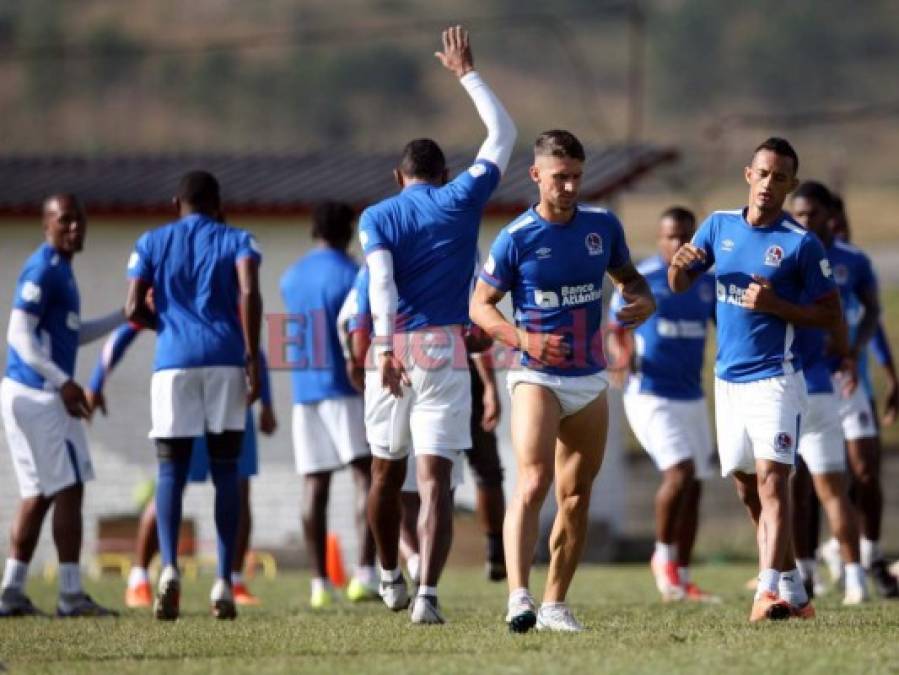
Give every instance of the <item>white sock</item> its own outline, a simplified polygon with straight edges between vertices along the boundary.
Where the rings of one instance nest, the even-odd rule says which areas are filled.
[[[865,588],[865,572],[862,566],[858,563],[847,563],[845,566],[845,586],[846,590],[856,590],[863,591]]]
[[[401,571],[400,567],[390,570],[380,567],[380,577],[382,582],[388,583],[392,583],[396,581],[401,575]]]
[[[420,585],[418,589],[417,595],[422,596],[430,596],[436,598],[437,596],[437,586],[430,586]]]
[[[210,592],[210,601],[214,602],[226,599],[231,600],[233,597],[230,585],[229,585],[225,579],[217,578]]]
[[[805,588],[802,582],[801,576],[796,568],[781,573],[778,586],[778,593],[781,599],[796,607],[801,607],[807,604],[809,601]]]
[[[147,568],[135,566],[133,566],[129,572],[128,583],[128,588],[132,589],[142,584],[150,582]]]
[[[79,563],[61,563],[59,566],[59,585],[60,593],[66,595],[71,595],[78,594],[83,592],[81,582],[80,567]]]
[[[355,578],[364,585],[370,585],[376,578],[376,574],[374,566],[360,566],[355,569]]]
[[[683,566],[678,566],[678,575],[680,583],[684,586],[688,585],[691,581],[691,576],[689,567]]]
[[[311,588],[311,592],[314,594],[321,591],[325,591],[330,590],[331,585],[329,580],[326,578],[320,577],[316,577],[311,580],[310,584]]]
[[[860,539],[860,552],[861,564],[865,569],[869,569],[873,563],[881,559],[883,555],[878,541],[868,539],[862,536]]]
[[[23,562],[13,558],[7,558],[2,581],[1,588],[14,588],[20,590],[24,588],[26,582],[28,569],[28,563]]]
[[[758,597],[765,592],[769,592],[777,594],[780,577],[780,572],[774,569],[761,569],[758,578],[756,593],[756,597]]]
[[[667,544],[657,541],[655,543],[655,557],[658,562],[663,563],[677,562],[677,548],[676,544]]]
[[[813,581],[816,568],[816,563],[815,559],[797,559],[797,566],[800,576],[803,581],[812,579]]]
[[[413,554],[407,559],[406,564],[409,575],[412,580],[417,582],[420,577],[420,564],[421,560],[419,554]]]
[[[232,586],[236,584],[243,584],[243,577],[241,572],[236,572],[232,571],[230,577]]]

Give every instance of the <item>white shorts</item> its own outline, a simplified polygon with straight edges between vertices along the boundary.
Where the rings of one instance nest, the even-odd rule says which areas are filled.
[[[755,473],[755,460],[763,459],[790,465],[794,464],[801,419],[807,408],[807,397],[804,378],[801,372],[744,383],[734,383],[715,378],[715,416],[718,446],[722,475],[726,476],[734,472]]]
[[[178,438],[195,437],[210,433],[221,433],[225,431],[243,431],[245,427],[247,402],[245,373],[243,368],[230,366],[211,366],[180,369],[167,369],[154,372],[151,379],[151,411],[152,427],[149,437],[154,438]]]
[[[819,393],[808,395],[808,412],[802,419],[800,439],[798,451],[812,474],[839,473],[846,471],[846,458],[843,431],[840,423],[838,394],[830,393]]]
[[[395,343],[405,345],[397,354],[402,360],[411,381],[411,387],[404,387],[403,396],[398,399],[382,386],[378,367],[368,368],[365,378],[365,427],[372,454],[382,459],[397,460],[404,458],[414,449],[415,454],[433,454],[453,460],[458,451],[471,448],[470,420],[471,414],[471,382],[461,329],[457,325],[434,329],[408,332],[397,336]],[[371,360],[377,365],[377,358]]]
[[[83,421],[69,415],[58,392],[35,389],[5,377],[0,384],[0,406],[8,443],[22,498],[40,496],[49,497],[70,486],[92,480],[94,475]]]
[[[415,454],[410,452],[408,459],[406,475],[401,491],[405,493],[418,493]],[[453,464],[451,477],[452,485],[452,489],[455,489],[464,483],[464,471],[463,452],[457,452],[452,460]]]
[[[659,470],[664,471],[688,459],[694,462],[696,478],[709,479],[714,473],[713,454],[707,406],[704,398],[693,400],[681,400],[666,398],[651,394],[634,392],[624,394],[623,399],[626,416],[636,438],[653,460]]]
[[[517,385],[523,383],[538,385],[552,391],[560,403],[563,418],[575,414],[589,404],[604,392],[608,387],[608,380],[603,372],[580,376],[562,376],[549,374],[524,367],[509,371],[507,377],[507,387],[511,398]]]
[[[347,396],[339,398],[326,399],[313,403],[295,404],[293,408],[292,429],[294,451],[297,472],[302,475],[337,470],[360,458],[369,456],[369,450],[366,442],[363,418],[363,405],[361,396]]]
[[[859,383],[852,395],[846,399],[841,396],[842,386],[841,375],[838,373],[833,376],[833,383],[839,406],[839,417],[841,421],[843,435],[847,441],[878,437],[878,433],[871,404],[864,387]]]

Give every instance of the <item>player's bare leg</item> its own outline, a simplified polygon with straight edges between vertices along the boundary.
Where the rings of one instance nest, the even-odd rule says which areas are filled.
[[[845,568],[845,604],[858,604],[868,599],[864,571],[860,564],[859,528],[854,510],[848,498],[845,475],[841,472],[821,474],[813,475],[814,487],[828,520],[831,531],[840,544],[840,550]]]
[[[407,463],[405,458],[398,460],[386,460],[374,456],[372,463],[372,484],[368,500],[368,521],[372,531],[376,546],[377,556],[381,569],[381,595],[388,607],[395,611],[406,608],[409,602],[408,592],[399,565],[399,539],[401,516],[401,488],[405,478]]]
[[[311,584],[310,604],[315,610],[328,606],[333,602],[333,591],[328,580],[326,564],[327,510],[332,472],[319,472],[305,475],[302,514],[303,529],[307,552],[311,558],[313,578]]]
[[[356,527],[359,540],[359,557],[354,575],[347,588],[347,597],[353,602],[367,600],[378,599],[378,576],[375,570],[375,544],[373,535],[367,519],[367,506],[369,494],[371,487],[371,469],[372,461],[370,455],[351,462],[350,467],[355,487],[355,503]]]
[[[681,548],[680,536],[687,503],[688,493],[695,482],[695,468],[692,460],[685,460],[665,470],[655,498],[656,538],[656,550],[652,559],[651,565],[657,586],[664,600],[680,600],[685,596],[678,574],[678,567],[681,562],[681,552],[685,553],[688,560],[690,552]],[[692,532],[687,531],[688,538],[692,540],[695,535],[695,516],[693,520]],[[692,548],[691,540],[688,548]]]
[[[807,594],[812,597],[814,590],[814,568],[815,546],[812,540],[810,523],[813,519],[812,509],[817,509],[817,504],[811,497],[815,490],[811,473],[801,457],[797,457],[795,469],[790,478],[790,483],[792,496],[793,534],[794,548],[797,561],[797,566],[803,579]]]
[[[402,510],[400,533],[400,553],[405,561],[413,586],[418,586],[420,582],[420,560],[417,528],[420,508],[420,498],[417,492],[401,492],[401,512]]]
[[[0,597],[0,617],[14,616],[43,615],[41,611],[34,606],[25,594],[28,567],[38,542],[43,521],[52,503],[51,498],[36,496],[23,499],[20,503],[15,515],[11,529],[9,558],[4,571],[2,593]]]
[[[418,536],[420,560],[420,584],[412,612],[412,621],[418,623],[444,623],[437,602],[437,586],[448,557],[452,541],[453,521],[452,460],[434,455],[417,455],[416,460],[417,482],[421,502],[418,523]]]

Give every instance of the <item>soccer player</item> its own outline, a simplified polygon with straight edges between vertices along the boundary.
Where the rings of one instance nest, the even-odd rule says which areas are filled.
[[[128,262],[129,287],[125,313],[129,321],[155,327],[157,334],[156,355],[151,383],[151,437],[155,440],[159,462],[156,497],[157,525],[162,566],[154,608],[157,620],[176,620],[180,610],[180,579],[177,564],[177,547],[181,520],[183,492],[189,471],[194,439],[205,434],[215,492],[215,516],[218,552],[217,577],[210,596],[212,614],[219,619],[234,619],[237,613],[230,581],[240,516],[238,460],[242,446],[248,405],[258,398],[260,386],[259,339],[262,309],[258,272],[261,256],[256,240],[248,233],[220,222],[221,202],[218,180],[206,171],[193,171],[182,176],[174,202],[181,219],[141,235]],[[148,288],[153,287],[155,312],[146,304]]]
[[[855,363],[848,346],[848,329],[845,322],[841,322],[837,329],[829,335],[819,329],[799,329],[797,337],[797,349],[801,357],[808,396],[808,411],[802,421],[798,451],[811,475],[811,482],[829,521],[831,529],[839,543],[846,566],[844,605],[860,604],[868,599],[864,572],[859,562],[858,523],[847,493],[845,448],[839,413],[840,400],[831,377],[828,351],[850,355],[839,363],[842,389],[847,393],[857,386]],[[833,205],[829,190],[823,184],[808,180],[800,185],[791,197],[791,212],[796,221],[819,238],[824,247],[838,283],[840,276],[834,254],[834,238],[827,225]],[[813,588],[815,572],[814,547],[805,535],[808,531],[808,481],[794,479],[794,536],[798,569],[807,590]],[[825,344],[827,339],[830,343],[829,351]]]
[[[607,272],[626,301],[616,317],[622,324],[637,328],[656,308],[646,280],[633,267],[621,224],[611,212],[576,202],[586,156],[580,141],[568,131],[555,130],[542,133],[536,140],[530,176],[539,189],[539,203],[506,226],[494,242],[470,303],[471,319],[493,338],[522,353],[521,369],[510,371],[507,380],[512,399],[511,434],[518,465],[518,481],[504,521],[504,542],[510,593],[506,621],[513,632],[526,632],[536,624],[538,630],[573,631],[584,630],[564,601],[583,549],[592,484],[602,462],[608,421],[602,338],[602,283]],[[529,574],[537,540],[540,508],[554,479],[558,510],[550,538],[550,566],[539,613],[529,591]],[[512,325],[496,306],[511,291],[517,325]]]
[[[667,284],[667,268],[677,250],[691,239],[697,227],[693,213],[681,207],[672,207],[661,215],[657,240],[658,254],[637,266],[637,270],[646,278],[657,304],[656,313],[632,333],[617,325],[614,315],[623,304],[623,298],[617,294],[611,302],[610,335],[620,353],[631,353],[632,373],[625,389],[624,404],[626,415],[636,438],[653,460],[662,475],[662,482],[656,494],[656,541],[650,566],[663,601],[686,600],[713,602],[720,600],[701,590],[690,578],[689,566],[697,531],[702,481],[713,476],[712,447],[707,408],[701,382],[707,324],[715,318],[715,283],[712,274],[703,275],[689,291],[683,294],[672,294]]]
[[[365,210],[360,221],[360,237],[369,270],[376,368],[365,372],[366,433],[373,452],[373,483],[368,506],[369,521],[374,531],[381,571],[381,595],[389,609],[400,610],[409,605],[408,588],[399,566],[400,492],[406,473],[406,455],[414,448],[421,507],[418,530],[421,553],[421,582],[411,612],[412,623],[429,624],[445,622],[437,600],[437,585],[450,549],[452,537],[452,466],[457,453],[470,447],[471,383],[464,357],[463,326],[468,323],[467,303],[482,211],[508,164],[517,131],[507,112],[474,69],[468,34],[459,25],[443,32],[443,51],[435,53],[445,68],[457,76],[474,103],[489,132],[473,165],[449,183],[444,153],[432,139],[415,139],[406,145],[395,178],[403,191]]]
[[[79,561],[82,539],[82,503],[85,482],[95,478],[82,418],[89,416],[84,390],[73,380],[78,346],[103,336],[123,320],[122,309],[94,321],[80,321],[80,298],[72,267],[72,258],[83,249],[88,222],[81,202],[74,194],[56,194],[45,199],[42,209],[44,242],[27,260],[18,278],[7,334],[8,347],[6,373],[0,385],[0,409],[22,499],[14,519],[0,597],[0,617],[41,615],[24,592],[28,570],[46,514],[53,508],[53,536],[59,559],[59,597],[56,612],[61,617],[107,616],[116,614],[93,601],[82,588]]]
[[[252,521],[250,507],[250,478],[258,473],[258,464],[255,427],[251,408],[248,408],[245,433],[238,463],[241,503],[238,539],[231,574],[232,591],[237,605],[258,605],[260,601],[249,590],[242,576],[249,544]],[[158,550],[157,524],[155,503],[151,500],[145,508],[139,522],[135,545],[135,561],[129,575],[125,596],[125,605],[134,608],[151,607],[153,598],[148,571],[149,564]],[[124,323],[112,334],[102,348],[86,392],[91,414],[98,410],[107,415],[107,405],[104,389],[106,380],[142,328],[139,324]],[[261,377],[259,429],[268,435],[274,432],[277,422],[272,405],[270,380],[264,352],[260,351],[260,367]],[[190,482],[203,483],[209,478],[208,452],[204,436],[195,438],[188,478]]]
[[[346,204],[327,202],[315,209],[313,216],[313,234],[318,246],[284,271],[280,285],[282,298],[291,318],[289,325],[291,332],[287,361],[291,365],[294,397],[293,420],[293,441],[297,470],[304,479],[303,525],[308,553],[313,565],[310,604],[315,610],[332,605],[334,592],[327,578],[326,561],[327,508],[332,473],[349,466],[356,485],[357,498],[355,504],[361,547],[357,569],[347,589],[348,598],[353,601],[377,599],[378,580],[374,567],[374,540],[366,522],[365,509],[371,482],[371,458],[365,436],[362,398],[350,382],[337,330],[337,317],[357,274],[358,266],[346,252],[353,236],[354,210]]]
[[[789,478],[799,440],[801,416],[806,412],[806,391],[801,360],[794,343],[796,327],[814,327],[836,331],[841,319],[839,296],[821,243],[782,211],[785,198],[798,184],[799,157],[786,139],[770,138],[758,146],[744,172],[749,188],[749,205],[743,209],[715,212],[704,222],[692,240],[677,251],[669,268],[669,285],[674,292],[684,292],[714,264],[716,284],[718,344],[716,362],[715,403],[718,448],[723,475],[733,475],[739,495],[747,507],[757,530],[760,570],[750,621],[814,617],[814,610],[795,567],[790,510]]]

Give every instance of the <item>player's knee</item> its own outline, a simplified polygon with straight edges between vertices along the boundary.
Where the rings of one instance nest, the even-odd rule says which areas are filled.
[[[589,491],[576,491],[559,497],[559,510],[569,518],[573,517],[577,518],[585,514],[589,510],[590,496]]]
[[[524,472],[519,479],[520,483],[520,493],[523,504],[527,508],[540,508],[552,483],[552,477],[549,471],[531,469]]]

